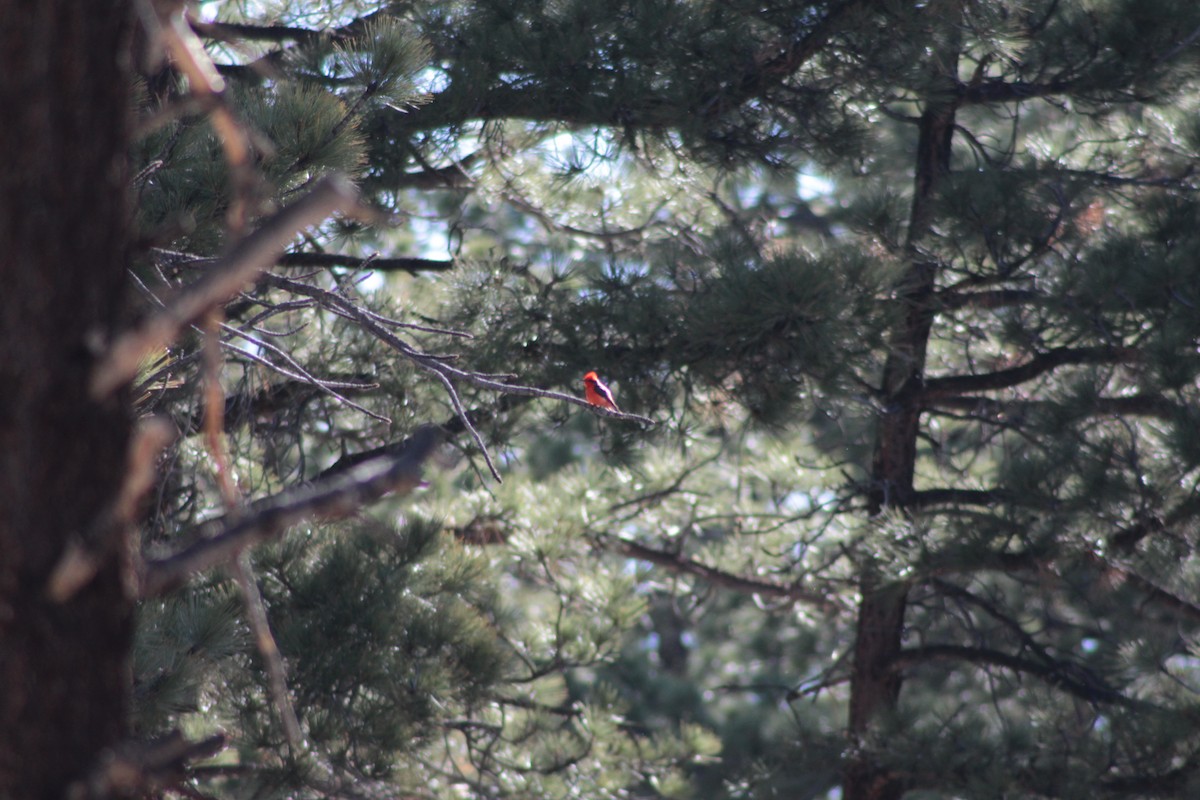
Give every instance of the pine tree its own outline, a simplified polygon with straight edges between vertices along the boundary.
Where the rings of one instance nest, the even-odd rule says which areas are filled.
[[[116,564],[103,578],[136,578],[140,595],[129,735],[156,747],[114,750],[136,767],[133,785],[85,784],[93,795],[166,786],[212,796],[283,795],[766,797],[1189,796],[1199,786],[1195,699],[1198,376],[1200,369],[1195,180],[1199,11],[1188,2],[770,2],[483,0],[451,3],[204,5],[206,16],[141,15],[130,180],[137,220],[128,305],[154,324],[131,324],[137,359],[103,349],[91,396],[128,384],[145,440],[168,419],[175,442],[130,463],[157,466],[136,572]],[[593,368],[616,390],[623,416],[588,409],[578,379]],[[94,581],[86,569],[54,587],[68,597]]]

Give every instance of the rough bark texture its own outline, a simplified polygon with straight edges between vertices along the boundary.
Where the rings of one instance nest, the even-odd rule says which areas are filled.
[[[110,338],[120,310],[128,233],[124,166],[129,86],[126,66],[129,13],[124,2],[80,3],[72,0],[0,1],[0,154],[0,367],[0,663],[0,798],[59,798],[124,731],[129,678],[127,672],[132,602],[123,589],[120,564],[112,557],[90,584],[68,601],[57,605],[46,597],[47,579],[71,538],[85,538],[118,491],[130,425],[120,396],[101,405],[88,398],[88,377],[98,349]]]
[[[927,346],[934,317],[933,295],[937,274],[935,265],[920,257],[919,241],[929,229],[932,199],[942,178],[949,170],[956,107],[951,103],[929,105],[920,120],[914,192],[908,242],[910,261],[909,271],[897,292],[897,302],[904,304],[905,316],[893,333],[882,382],[883,412],[877,424],[869,508],[872,517],[889,510],[904,512],[914,499],[914,479]],[[880,582],[868,566],[860,579],[861,592],[847,728],[853,743],[866,745],[872,723],[896,708],[903,680],[895,664],[901,648],[908,587]],[[876,765],[868,750],[848,766],[843,787],[845,800],[898,800],[907,789],[903,782]]]

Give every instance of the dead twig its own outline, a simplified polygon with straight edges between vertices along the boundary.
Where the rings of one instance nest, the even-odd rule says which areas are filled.
[[[501,393],[557,400],[580,406],[598,415],[623,420],[635,421],[648,426],[656,425],[654,419],[631,413],[611,411],[588,403],[584,398],[560,392],[498,381],[494,376],[460,369],[450,366],[444,357],[422,352],[395,336],[371,318],[371,314],[341,295],[269,272],[261,278],[269,285],[316,299],[325,308],[356,320],[366,329],[423,367],[472,384]]]
[[[308,194],[268,218],[260,228],[240,241],[229,254],[217,261],[205,276],[189,286],[160,312],[152,316],[137,328],[120,336],[102,357],[94,370],[91,385],[92,396],[97,399],[105,398],[136,375],[141,360],[149,353],[174,341],[183,327],[197,321],[211,309],[233,297],[260,272],[270,267],[298,231],[323,221],[336,210],[350,215],[359,211],[357,192],[348,179],[336,175],[321,179]]]

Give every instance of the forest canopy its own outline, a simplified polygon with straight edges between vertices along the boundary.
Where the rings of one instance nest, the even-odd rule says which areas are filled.
[[[852,0],[502,0],[184,4],[145,1],[132,13],[123,191],[131,210],[120,287],[122,313],[88,373],[88,402],[133,420],[129,454],[96,530],[126,530],[133,547],[62,538],[44,571],[50,605],[87,602],[114,562],[130,605],[129,641],[113,647],[131,675],[116,749],[133,778],[65,776],[81,797],[156,792],[182,797],[695,798],[1187,797],[1200,791],[1200,492],[1200,6],[1186,0],[856,2]],[[594,370],[612,390],[619,411],[589,405],[581,377]]]

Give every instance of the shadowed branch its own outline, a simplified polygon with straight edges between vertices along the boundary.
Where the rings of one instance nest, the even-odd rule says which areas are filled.
[[[309,193],[267,219],[260,228],[240,241],[227,256],[218,260],[205,276],[188,287],[160,312],[152,316],[137,328],[120,336],[100,360],[92,374],[91,393],[96,399],[106,397],[135,376],[142,359],[154,350],[172,342],[184,327],[197,321],[210,310],[233,297],[260,272],[270,267],[299,231],[323,221],[334,212],[352,213],[358,210],[357,191],[345,177],[329,176],[319,181]]]
[[[255,502],[242,514],[231,514],[201,526],[196,543],[168,557],[147,562],[141,584],[141,597],[159,596],[183,584],[192,576],[233,560],[244,549],[277,536],[296,523],[314,517],[334,518],[344,516],[389,493],[406,494],[419,484],[422,465],[442,440],[442,435],[435,426],[424,426],[415,432],[399,455],[372,460],[318,483],[306,485]]]

